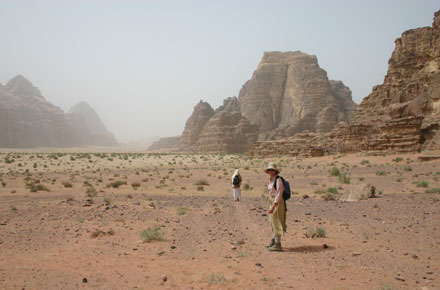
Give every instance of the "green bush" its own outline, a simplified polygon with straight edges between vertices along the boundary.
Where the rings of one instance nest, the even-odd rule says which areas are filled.
[[[428,182],[426,181],[420,181],[416,183],[416,186],[419,187],[423,187],[425,188],[429,186]]]
[[[141,241],[145,243],[148,243],[152,241],[163,241],[164,239],[163,235],[164,236],[163,232],[161,232],[159,226],[156,225],[152,227],[142,231],[139,234]]]
[[[195,185],[200,186],[206,185],[207,186],[209,185],[208,181],[205,179],[201,179],[197,181],[196,181]]]
[[[122,185],[126,185],[128,183],[125,181],[118,180],[113,182],[112,182],[108,184],[107,183],[107,188],[113,187],[114,188],[118,188]]]
[[[340,171],[337,167],[333,167],[330,172],[331,176],[339,176],[340,172]]]
[[[350,178],[346,173],[342,173],[342,171],[338,176],[339,181],[344,184],[350,184]]]

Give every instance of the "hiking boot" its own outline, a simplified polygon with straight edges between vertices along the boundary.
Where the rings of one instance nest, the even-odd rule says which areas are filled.
[[[267,248],[273,247],[275,244],[275,240],[273,237],[269,245],[267,245]]]
[[[277,243],[279,244],[274,244],[273,246],[268,248],[269,251],[274,252],[281,252],[282,250],[281,243]]]

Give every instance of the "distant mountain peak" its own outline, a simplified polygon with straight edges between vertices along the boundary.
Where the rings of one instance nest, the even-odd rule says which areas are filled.
[[[22,96],[35,96],[42,97],[40,90],[36,87],[27,79],[22,75],[18,75],[13,78],[9,80],[5,87],[7,91],[15,95]]]

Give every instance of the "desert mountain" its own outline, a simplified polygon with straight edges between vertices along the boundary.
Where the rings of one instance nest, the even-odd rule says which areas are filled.
[[[224,100],[224,104],[214,111],[208,103],[201,101],[195,106],[192,114],[186,123],[181,139],[180,150],[185,151],[216,152],[238,153],[245,152],[250,144],[258,140],[272,140],[292,136],[296,133],[306,130],[321,133],[329,132],[341,121],[349,123],[353,112],[357,106],[352,100],[351,91],[340,81],[329,80],[326,71],[319,67],[316,57],[298,51],[292,52],[279,52],[265,52],[261,61],[251,79],[244,84],[239,93],[239,97],[228,98]]]
[[[248,153],[252,155],[272,155],[281,152],[290,152],[296,154],[314,155],[318,152],[352,152],[367,151],[412,152],[424,149],[440,149],[440,10],[434,14],[434,20],[432,26],[413,29],[404,32],[401,37],[395,40],[395,48],[388,63],[388,69],[383,84],[374,87],[372,91],[361,103],[353,114],[352,124],[340,123],[329,134],[298,134],[293,138],[269,142],[259,142],[252,144]]]
[[[92,145],[103,146],[118,146],[118,143],[115,138],[113,134],[108,131],[101,119],[94,109],[86,102],[82,101],[77,104],[70,109],[68,113],[69,115],[81,117],[83,118],[88,128],[90,135],[90,139],[89,143]]]
[[[62,110],[45,99],[42,95],[39,89],[24,77],[19,75],[12,79],[4,86],[0,86],[0,147],[13,148],[52,147],[66,147],[90,145],[95,144],[86,121],[83,117],[75,114],[65,114]]]

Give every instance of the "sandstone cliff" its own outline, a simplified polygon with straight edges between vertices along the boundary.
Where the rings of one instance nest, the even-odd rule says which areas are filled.
[[[390,59],[387,73],[382,84],[374,87],[370,95],[363,100],[353,115],[353,127],[348,130],[353,132],[355,127],[365,127],[372,126],[375,130],[375,134],[370,134],[369,143],[377,142],[380,150],[387,149],[394,151],[417,151],[421,149],[440,149],[439,123],[440,117],[440,11],[435,13],[432,27],[426,27],[405,31],[395,42],[395,48]],[[356,141],[352,141],[354,145],[356,148]],[[350,134],[354,136],[359,134]]]
[[[350,89],[340,81],[329,80],[325,71],[319,67],[316,57],[300,52],[266,52],[251,80],[247,81],[240,90],[239,98],[229,98],[224,100],[224,104],[214,111],[208,103],[200,101],[195,107],[193,113],[186,123],[181,139],[180,150],[186,151],[241,153],[246,151],[250,143],[260,140],[277,140],[293,136],[297,133],[306,130],[319,133],[328,132],[340,121],[350,122],[352,114],[357,106],[352,100]]]
[[[440,149],[440,10],[434,14],[434,21],[432,27],[425,27],[406,31],[395,42],[395,48],[389,61],[389,66],[383,84],[374,87],[371,94],[365,98],[353,114],[352,124],[340,123],[329,133],[316,135],[297,135],[293,137],[287,137],[277,143],[268,143],[258,142],[253,144],[247,154],[251,155],[276,154],[276,147],[280,153],[309,156],[334,152],[384,151],[393,152],[412,152],[424,149]],[[333,90],[343,94],[340,90],[333,85]]]
[[[190,116],[185,125],[185,128],[182,134],[180,142],[181,144],[180,148],[184,151],[194,151],[197,145],[199,135],[203,128],[210,118],[214,115],[214,111],[212,107],[206,102],[200,101],[194,108],[192,115]]]
[[[259,127],[261,132],[270,132],[280,127],[285,133],[287,128],[290,135],[306,130],[321,133],[328,132],[340,121],[350,122],[352,113],[357,105],[352,101],[351,92],[342,82],[330,81],[326,73],[319,65],[316,57],[299,51],[291,52],[276,52],[265,52],[261,61],[251,79],[245,83],[240,91],[239,100],[242,114],[248,120]],[[270,139],[270,135],[262,135],[260,139]]]
[[[214,152],[237,153],[244,153],[248,147],[249,143],[257,140],[258,132],[258,127],[252,124],[241,115],[237,98],[235,97],[224,100],[224,104],[217,109],[212,117],[207,121],[199,135],[197,146],[195,150],[199,152]]]
[[[37,88],[23,76],[19,75],[12,79],[4,86],[0,86],[0,147],[11,148],[54,147],[66,147],[92,145],[93,143],[90,137],[90,131],[84,118],[77,115],[69,115],[64,113],[60,108],[55,106],[44,98],[38,88]]]

